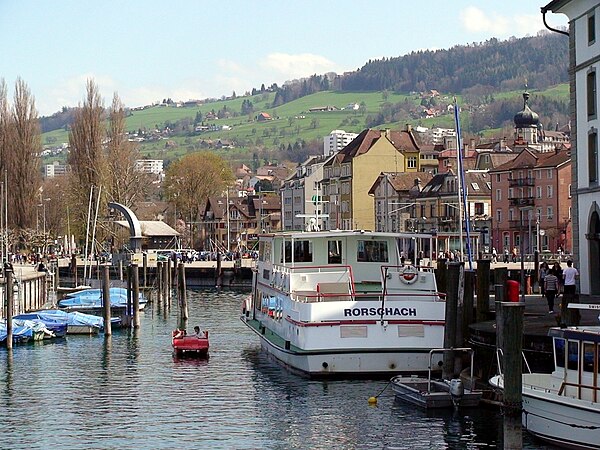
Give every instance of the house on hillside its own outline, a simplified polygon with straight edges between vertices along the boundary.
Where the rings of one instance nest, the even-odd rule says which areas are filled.
[[[258,114],[255,119],[256,121],[261,122],[273,120],[269,113],[263,112],[262,112]]]

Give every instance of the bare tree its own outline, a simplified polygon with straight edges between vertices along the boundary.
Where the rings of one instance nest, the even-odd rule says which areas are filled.
[[[8,167],[9,203],[12,207],[9,218],[13,225],[18,228],[25,228],[32,227],[38,202],[39,189],[41,185],[41,176],[39,170],[41,143],[40,131],[37,112],[35,108],[35,101],[29,89],[24,81],[18,77],[16,82],[12,118],[13,133],[8,144],[9,153],[5,155]]]
[[[109,115],[107,152],[106,177],[105,181],[108,198],[112,201],[120,203],[131,208],[136,202],[144,198],[149,189],[150,177],[136,168],[136,160],[142,159],[134,143],[128,141],[126,137],[124,108],[117,94],[115,92]]]
[[[73,209],[74,226],[82,231],[87,218],[87,208],[91,186],[100,187],[103,177],[103,166],[102,143],[105,133],[103,121],[103,108],[97,86],[92,80],[88,80],[86,86],[86,98],[83,104],[76,110],[70,132],[69,137],[70,152],[68,160],[71,171],[70,182],[71,204],[79,206]],[[97,188],[92,198],[93,204],[97,202]]]

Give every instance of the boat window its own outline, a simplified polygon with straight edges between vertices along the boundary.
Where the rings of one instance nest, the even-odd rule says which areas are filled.
[[[328,243],[328,264],[340,264],[342,261],[342,240],[329,240]]]
[[[554,340],[555,359],[555,363],[556,367],[564,367],[565,359],[565,343],[564,339],[556,338]]]
[[[579,365],[578,363],[579,359],[579,341],[569,341],[568,346],[568,369],[573,370],[577,370]]]
[[[259,244],[259,260],[264,262],[265,261],[270,261],[271,259],[271,242],[264,241],[260,241]]]
[[[388,250],[386,241],[368,240],[370,241],[359,240],[357,244],[357,262],[388,262]]]
[[[583,345],[583,370],[586,372],[594,372],[594,353],[595,348],[594,344],[586,341]]]
[[[293,253],[294,257],[294,262],[312,262],[313,260],[312,242],[307,240],[295,240],[294,243]],[[286,241],[284,250],[285,254],[285,262],[292,262],[292,241]]]

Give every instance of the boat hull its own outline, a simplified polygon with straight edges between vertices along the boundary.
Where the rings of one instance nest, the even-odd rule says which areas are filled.
[[[201,338],[194,336],[175,337],[175,333],[172,338],[172,344],[173,350],[176,356],[194,356],[204,358],[208,356],[209,348],[208,332],[205,332],[205,337]]]
[[[462,408],[477,407],[480,401],[482,393],[481,391],[472,391],[465,389],[459,401],[455,404],[451,395],[448,384],[435,380],[431,380],[428,391],[428,379],[420,377],[394,377],[391,381],[391,385],[397,399],[413,404],[422,408],[429,409],[452,408],[456,406]]]
[[[600,411],[597,407],[591,407],[591,402],[580,400],[563,398],[559,401],[544,393],[534,393],[527,389],[523,390],[523,409],[522,422],[525,429],[542,440],[565,447],[575,449],[600,449]]]
[[[378,348],[368,349],[364,348],[350,349],[302,350],[294,347],[286,348],[285,341],[270,330],[262,328],[254,321],[244,320],[245,324],[260,337],[262,349],[272,358],[292,372],[312,378],[330,378],[365,377],[388,378],[393,375],[401,373],[424,373],[428,371],[429,365],[429,349],[417,348]],[[436,367],[442,359],[435,359],[434,363]]]

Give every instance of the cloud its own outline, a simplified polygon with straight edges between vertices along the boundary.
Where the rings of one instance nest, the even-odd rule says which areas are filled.
[[[274,72],[273,77],[278,79],[282,76],[287,79],[292,79],[306,77],[316,73],[320,74],[332,71],[339,71],[334,62],[322,56],[308,53],[298,54],[271,53],[259,62],[259,66],[264,70]]]
[[[486,12],[479,8],[473,6],[469,6],[460,12],[460,19],[464,28],[469,32],[479,34],[484,33],[491,36],[502,37],[531,35],[535,35],[539,30],[544,29],[540,15],[520,15],[518,14],[509,16],[500,14],[494,11]]]

